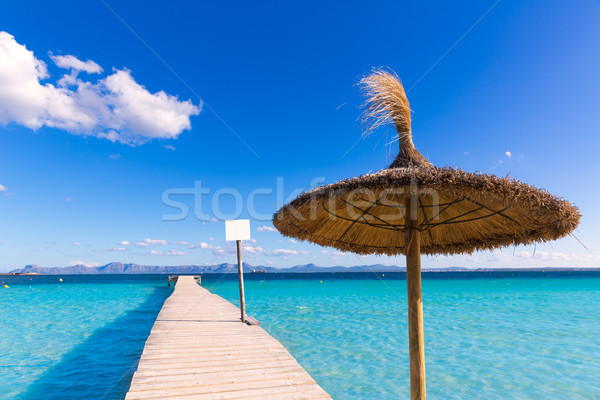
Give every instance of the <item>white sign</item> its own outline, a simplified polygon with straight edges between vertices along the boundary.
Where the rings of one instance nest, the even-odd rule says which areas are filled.
[[[226,236],[226,241],[246,240],[250,240],[250,221],[246,219],[244,220],[225,220]]]

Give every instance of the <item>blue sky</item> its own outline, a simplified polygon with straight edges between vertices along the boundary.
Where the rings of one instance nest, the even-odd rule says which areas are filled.
[[[268,217],[297,190],[307,190],[313,182],[331,182],[384,168],[396,151],[392,130],[383,129],[361,141],[358,107],[362,100],[355,83],[373,67],[388,66],[397,72],[409,90],[415,144],[434,164],[515,177],[575,202],[584,217],[575,234],[588,250],[572,237],[535,247],[519,247],[464,256],[424,258],[424,267],[459,265],[470,267],[562,266],[600,266],[600,213],[597,206],[600,109],[600,3],[545,1],[458,2],[303,3],[192,2],[118,2],[108,1],[5,2],[0,20],[0,139],[0,272],[31,264],[62,266],[80,262],[95,265],[116,261],[163,265],[204,264],[236,261],[231,244],[224,241],[224,223],[216,218],[212,204],[225,216],[234,214],[233,189],[243,198],[241,219],[251,217],[253,241],[246,243],[245,261],[283,267],[312,262],[322,265],[404,264],[404,259],[346,254],[308,244],[291,242],[274,231]],[[163,203],[164,191],[191,190],[198,183],[208,191],[198,208],[191,195],[171,195],[170,199],[184,202],[189,212],[186,219],[167,221],[177,210]],[[252,192],[254,213],[248,212]],[[201,221],[194,214],[207,214]]]

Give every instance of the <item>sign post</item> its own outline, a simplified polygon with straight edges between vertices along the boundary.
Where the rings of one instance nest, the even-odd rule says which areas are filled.
[[[225,220],[226,232],[226,241],[236,241],[238,265],[238,276],[239,284],[240,304],[241,318],[242,322],[246,322],[245,303],[242,257],[241,252],[241,240],[250,240],[250,220]]]

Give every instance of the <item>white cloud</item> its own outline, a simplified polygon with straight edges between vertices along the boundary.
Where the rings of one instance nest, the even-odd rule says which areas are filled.
[[[305,251],[301,252],[295,250],[281,249],[267,250],[258,246],[254,246],[247,241],[242,243],[242,253],[252,256],[256,256],[259,255],[269,257],[282,257],[297,256],[300,254],[309,254]],[[190,249],[207,249],[212,251],[215,256],[228,256],[235,257],[237,250],[233,244],[224,246],[216,246],[205,242],[201,242],[195,245],[189,246]]]
[[[197,243],[199,244],[189,246],[190,249],[213,249],[217,247],[215,246],[213,246],[205,242],[204,242]]]
[[[151,255],[168,256],[176,256],[188,254],[185,252],[180,250],[170,249],[172,250],[164,251],[160,251],[152,250],[148,253]]]
[[[84,62],[71,55],[50,55],[52,61],[59,67],[65,69],[71,69],[74,71],[81,71],[86,72],[90,74],[95,74],[100,73],[104,70],[96,63],[90,60]]]
[[[172,244],[177,245],[186,245],[189,243],[185,241],[175,241],[173,242],[172,243]]]
[[[146,238],[148,239],[143,239],[140,241],[134,243],[134,245],[139,246],[158,245],[166,245],[169,243],[165,240],[152,239]]]
[[[329,252],[326,250],[321,250],[320,253],[322,254],[326,254]]]
[[[80,242],[73,242],[72,245],[75,246],[80,246]]]
[[[119,159],[121,156],[121,155],[117,153],[118,154],[113,154],[109,155],[109,158],[115,160]]]
[[[126,246],[130,245],[130,242],[126,241],[121,241],[117,243],[118,245],[122,246]]]
[[[521,251],[514,253],[514,257],[529,260],[552,261],[588,261],[594,263],[600,263],[600,255],[590,254],[581,254],[558,252],[539,251],[533,252]],[[498,255],[500,259],[504,259],[505,254],[501,252],[502,256]]]
[[[106,249],[106,250],[114,252],[122,252],[128,250],[124,247],[114,247],[112,248]]]
[[[586,253],[571,253],[556,251],[542,250],[532,247],[521,250],[510,248],[488,252],[482,252],[471,255],[433,256],[430,258],[435,260],[435,265],[440,265],[453,266],[458,265],[473,268],[532,268],[555,267],[600,267],[600,254]]]
[[[79,72],[100,73],[103,69],[93,61],[82,61],[71,55],[51,56],[56,65],[71,70],[54,83],[40,83],[49,77],[47,65],[5,31],[0,34],[0,124],[16,123],[32,129],[38,129],[45,126],[62,129],[74,135],[92,136],[134,145],[141,144],[153,139],[174,139],[185,130],[191,129],[190,116],[199,114],[201,108],[188,101],[183,101],[162,91],[153,94],[135,81],[128,69],[114,69],[110,75],[94,82],[81,80],[78,76]]]
[[[289,242],[293,244],[299,243],[298,242],[298,241],[294,239],[291,238],[287,240],[289,241]]]
[[[237,247],[232,245],[224,246],[214,246],[207,243],[200,243],[196,248],[210,249],[214,255],[219,256],[225,256],[223,255],[231,256],[235,256],[237,252]],[[254,255],[259,255],[264,253],[264,249],[246,244],[243,244],[241,248],[243,254]]]
[[[267,255],[278,256],[295,256],[299,255],[299,252],[295,250],[283,249],[273,249],[275,250],[270,250]]]
[[[169,95],[162,91],[152,94],[135,81],[128,70],[115,70],[115,72],[99,83],[115,97],[109,104],[113,109],[113,115],[107,129],[112,127],[121,131],[117,140],[127,142],[139,140],[143,141],[154,138],[175,138],[184,130],[191,128],[189,116],[198,114],[200,110],[189,101],[181,102],[174,96]]]
[[[264,251],[264,249],[260,247],[256,246],[256,247],[248,245],[243,245],[242,248],[243,252],[253,254],[262,254]]]
[[[212,237],[211,237],[207,240],[212,241],[216,240]]]
[[[277,231],[276,228],[268,226],[262,226],[255,229],[259,232],[275,232]]]
[[[0,184],[0,191],[6,191],[7,189],[4,185]]]
[[[170,145],[164,145],[163,147],[166,149],[174,151],[177,149],[174,146]]]
[[[39,84],[39,80],[48,77],[45,63],[35,58],[32,52],[27,50],[24,46],[18,44],[11,35],[5,32],[0,32],[0,58],[2,62],[0,66],[0,123],[4,124],[14,121],[33,129],[38,128],[42,125],[40,119],[45,110],[47,99],[52,90]]]
[[[512,158],[512,153],[510,151],[506,151],[505,154],[508,158]]]

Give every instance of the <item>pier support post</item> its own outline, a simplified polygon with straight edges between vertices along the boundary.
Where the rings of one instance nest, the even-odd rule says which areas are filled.
[[[242,322],[246,322],[245,303],[244,287],[243,274],[243,268],[241,254],[241,240],[236,240],[237,249],[238,267],[239,292],[240,296],[240,302],[241,318]]]
[[[411,195],[405,204],[405,238],[408,311],[409,350],[410,360],[410,376],[411,400],[426,400],[425,360],[424,347],[423,312],[421,278],[420,245],[420,233],[418,229],[418,193],[411,191]]]

